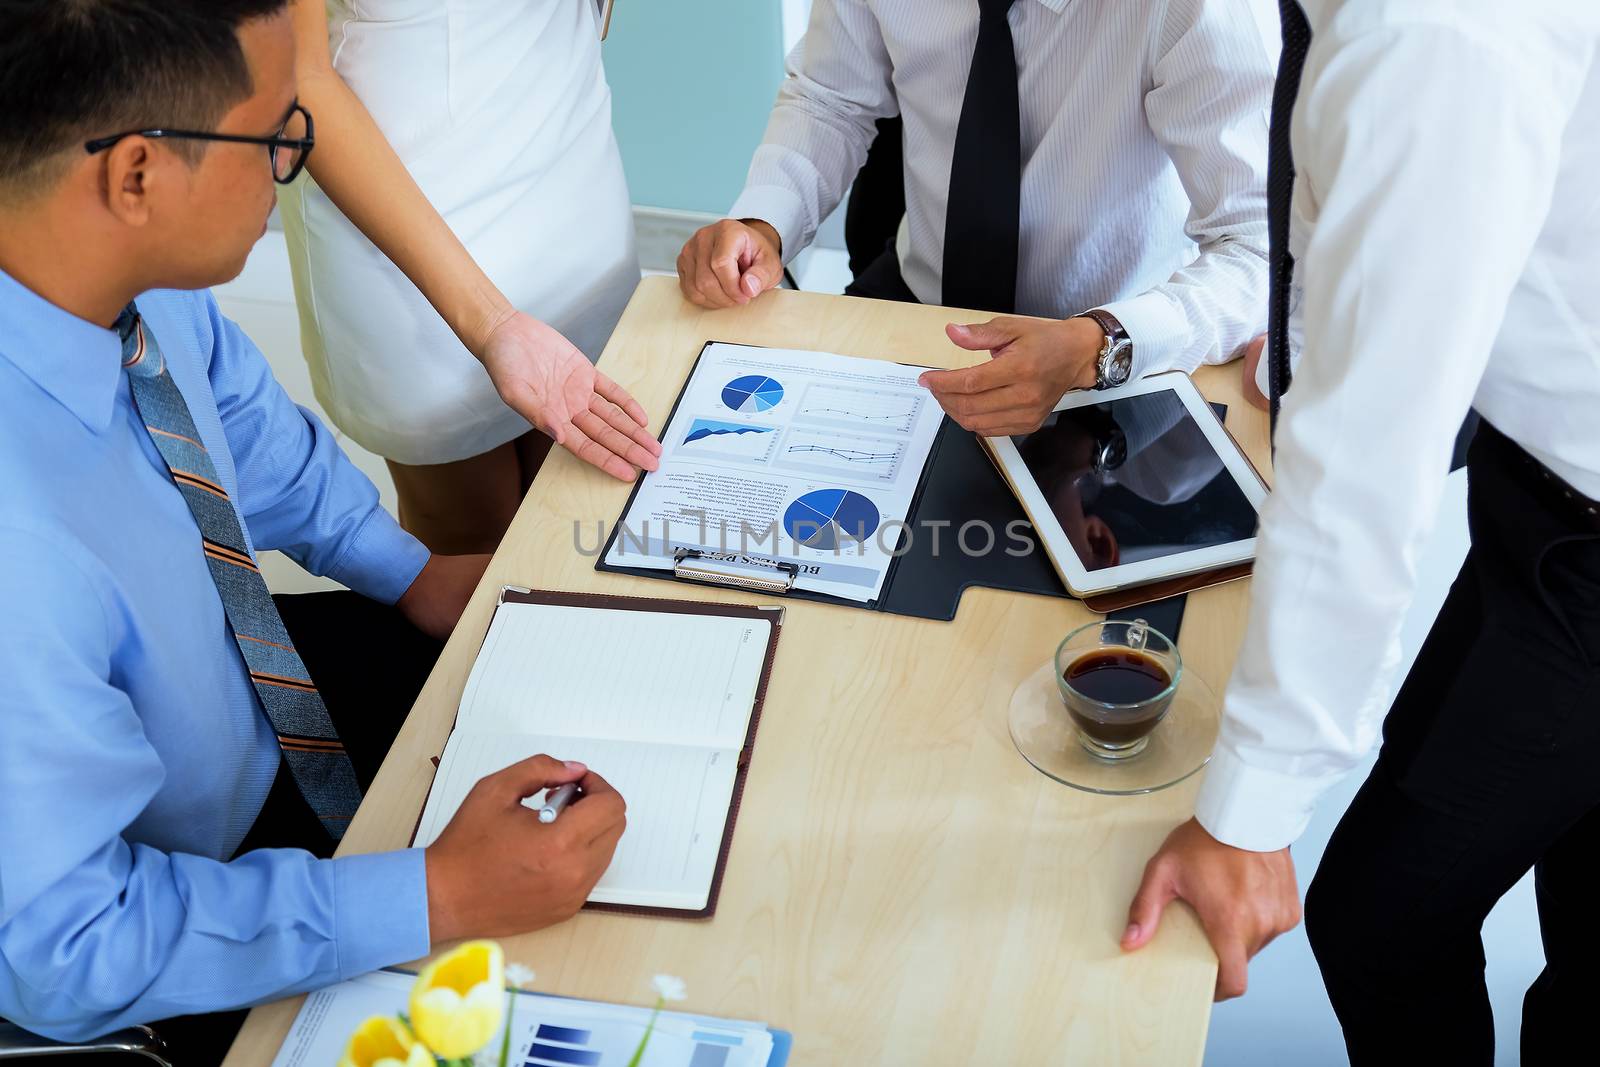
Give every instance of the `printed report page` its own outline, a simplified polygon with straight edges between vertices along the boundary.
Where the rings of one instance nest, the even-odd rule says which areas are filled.
[[[916,383],[924,368],[831,354],[714,343],[706,348],[664,434],[660,469],[645,476],[606,558],[610,565],[672,569],[677,549],[685,548],[755,563],[787,562],[799,567],[795,587],[861,602],[874,600],[882,588],[943,414],[931,393]]]

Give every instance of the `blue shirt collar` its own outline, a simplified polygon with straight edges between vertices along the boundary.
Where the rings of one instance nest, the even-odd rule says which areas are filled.
[[[1063,11],[1069,0],[1039,0],[1039,2],[1048,8],[1053,12],[1059,14]]]
[[[87,322],[52,304],[0,270],[0,355],[18,368],[95,432],[103,432],[110,423],[121,378],[121,342],[114,330]]]

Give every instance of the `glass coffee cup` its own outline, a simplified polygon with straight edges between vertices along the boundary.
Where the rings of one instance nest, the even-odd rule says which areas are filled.
[[[1091,754],[1105,760],[1124,760],[1138,755],[1148,745],[1149,737],[1169,711],[1182,676],[1182,660],[1174,643],[1142,619],[1130,620],[1105,620],[1085,625],[1069,633],[1058,648],[1055,659],[1056,686],[1080,743]]]

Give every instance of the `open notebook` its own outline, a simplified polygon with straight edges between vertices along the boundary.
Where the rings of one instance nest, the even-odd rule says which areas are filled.
[[[628,801],[628,824],[611,865],[589,898],[590,905],[707,916],[713,913],[783,616],[782,609],[637,598],[526,591],[506,588],[472,671],[414,841],[422,847],[436,839],[478,779],[537,753],[581,761],[612,783]],[[542,793],[524,802],[538,807]]]

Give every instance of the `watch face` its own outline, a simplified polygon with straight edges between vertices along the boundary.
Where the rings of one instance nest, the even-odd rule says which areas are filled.
[[[1102,375],[1108,386],[1116,386],[1125,384],[1131,374],[1131,343],[1125,340],[1116,344],[1102,359]]]
[[[1127,459],[1127,437],[1120,427],[1113,427],[1112,431],[1100,446],[1095,458],[1094,473],[1103,475],[1120,468]]]

